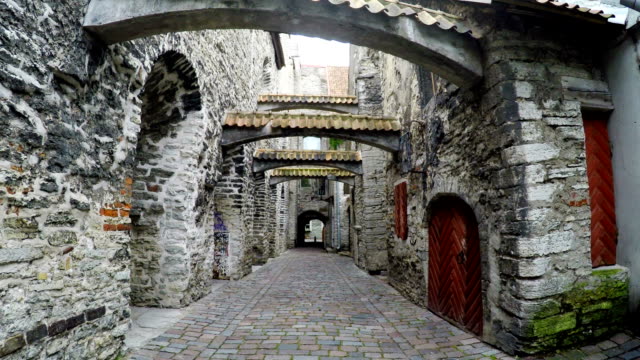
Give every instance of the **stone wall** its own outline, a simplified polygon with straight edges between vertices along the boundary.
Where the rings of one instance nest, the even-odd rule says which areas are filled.
[[[137,297],[141,302],[177,306],[186,304],[205,293],[211,273],[214,218],[211,186],[220,178],[218,141],[224,112],[228,109],[253,110],[263,68],[254,66],[272,58],[271,42],[265,33],[230,31],[185,33],[160,36],[108,47],[92,42],[80,26],[86,1],[67,0],[56,2],[34,1],[0,1],[2,60],[0,72],[0,210],[3,214],[0,232],[0,353],[10,359],[37,358],[113,358],[119,351],[129,324],[130,281],[135,280],[136,292],[150,284],[153,290]],[[150,96],[152,87],[144,88],[155,76],[166,79],[181,73],[194,75],[199,89],[181,79],[170,80],[184,83],[173,90],[161,85],[156,92],[179,102],[159,128],[139,136],[154,109],[144,115],[145,90]],[[140,225],[148,219],[151,228],[159,224],[172,231],[185,230],[183,244],[165,234],[155,244],[138,228],[133,230],[138,249],[132,244],[130,211],[138,212]],[[184,62],[162,64],[161,55],[171,51],[184,57]],[[142,256],[150,256],[151,264],[142,266]],[[149,254],[140,250],[149,245]],[[154,99],[160,107],[163,99]]]
[[[622,323],[627,293],[627,273],[625,269],[590,268],[590,214],[580,102],[568,94],[562,85],[562,76],[601,81],[601,72],[592,60],[590,44],[580,44],[568,35],[562,38],[551,30],[524,34],[505,24],[495,24],[501,31],[486,36],[483,45],[486,56],[484,84],[472,90],[461,90],[402,60],[358,49],[361,62],[378,62],[381,90],[382,114],[403,119],[403,140],[411,144],[409,160],[401,158],[385,174],[387,230],[390,283],[406,296],[419,304],[426,305],[429,207],[433,200],[445,195],[455,195],[471,206],[478,221],[481,244],[484,327],[483,339],[513,353],[531,353],[574,344],[612,331]],[[409,235],[406,241],[393,236],[393,183],[406,179],[409,184]],[[367,197],[358,193],[355,204],[366,204]],[[366,263],[366,257],[360,250],[357,261]],[[360,208],[358,219],[365,219]]]
[[[386,169],[392,155],[370,145],[358,144],[358,149],[361,153],[362,159],[363,175],[356,178],[355,193],[356,200],[354,204],[357,221],[351,225],[358,228],[354,243],[352,243],[352,252],[357,265],[371,272],[379,272],[387,269],[388,265],[387,252],[387,238],[389,234],[386,218],[387,203],[386,198]],[[382,84],[380,75],[381,61],[384,55],[371,50],[359,48],[356,52],[352,52],[352,67],[350,76],[353,80],[352,88],[358,98],[359,114],[364,115],[380,116],[384,115],[382,92]]]

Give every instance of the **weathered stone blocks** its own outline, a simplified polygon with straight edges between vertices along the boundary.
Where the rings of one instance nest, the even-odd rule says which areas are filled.
[[[27,262],[38,259],[42,258],[44,254],[42,250],[37,248],[0,248],[0,265],[21,262]]]
[[[534,163],[554,159],[560,154],[560,150],[555,146],[551,144],[526,144],[524,145],[519,145],[512,147],[503,150],[503,157],[506,163],[510,165],[517,165],[527,163]]]

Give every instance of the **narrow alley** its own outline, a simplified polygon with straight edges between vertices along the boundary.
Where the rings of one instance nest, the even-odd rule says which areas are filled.
[[[162,359],[331,359],[337,358],[440,359],[514,359],[431,313],[411,303],[383,281],[358,269],[350,258],[326,252],[320,249],[294,249],[273,260],[251,275],[239,281],[231,282],[193,305],[194,311],[179,321],[169,330],[133,353],[130,359],[139,360]],[[640,350],[640,340],[618,333],[613,338],[592,346],[568,352],[567,356],[559,355],[554,359],[634,359]]]
[[[0,0],[0,360],[404,359],[640,360],[640,100],[640,0],[187,0]]]
[[[239,281],[230,283],[223,288],[199,301],[195,312],[181,320],[170,330],[152,341],[131,358],[136,360],[161,359],[232,358],[237,359],[318,359],[328,357],[421,359],[426,358],[467,358],[471,359],[487,357],[506,358],[506,355],[427,311],[411,303],[382,281],[358,269],[350,258],[328,253],[319,249],[294,249],[270,262],[258,271]]]

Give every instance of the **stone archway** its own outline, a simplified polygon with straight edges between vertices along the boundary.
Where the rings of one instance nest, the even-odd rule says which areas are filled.
[[[387,7],[377,2],[381,8],[363,7],[351,3],[351,7],[334,5],[331,1],[309,0],[296,1],[284,0],[223,2],[202,0],[186,1],[159,0],[142,4],[137,0],[94,0],[90,2],[83,27],[108,44],[164,33],[191,30],[218,29],[255,29],[286,33],[294,33],[342,41],[382,51],[411,61],[463,87],[469,87],[475,84],[483,77],[482,54],[469,26],[459,17],[441,11],[407,6],[403,4],[392,4]]]
[[[130,215],[132,221],[131,264],[131,302],[136,305],[170,307],[179,307],[185,305],[203,289],[195,284],[198,278],[206,277],[207,251],[193,251],[198,248],[207,249],[206,236],[201,236],[203,208],[197,209],[198,196],[202,196],[197,179],[199,175],[199,144],[202,140],[194,139],[192,134],[197,133],[204,127],[204,117],[198,80],[195,70],[184,55],[174,51],[170,51],[161,55],[156,61],[145,84],[142,101],[141,125],[135,158],[132,207]]]
[[[297,220],[297,224],[296,247],[309,247],[305,242],[305,225],[313,220],[318,220],[322,222],[324,227],[323,230],[323,238],[322,247],[324,247],[324,239],[325,241],[324,231],[326,231],[328,223],[328,216],[317,211],[312,210],[308,210],[303,212],[298,215]],[[316,243],[313,243],[313,247],[317,247]]]

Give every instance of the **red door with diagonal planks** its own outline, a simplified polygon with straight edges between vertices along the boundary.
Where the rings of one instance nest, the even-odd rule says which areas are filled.
[[[473,212],[469,206],[460,199],[454,197],[441,199],[433,206],[432,214],[429,224],[429,255],[428,278],[428,306],[430,310],[459,324],[476,334],[481,335],[483,322],[481,281],[480,248],[477,223]]]
[[[617,230],[615,208],[611,151],[607,127],[607,113],[585,112],[583,114],[587,168],[591,214],[591,258],[593,267],[616,264]]]

